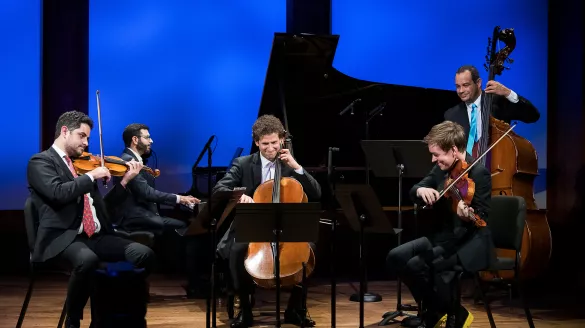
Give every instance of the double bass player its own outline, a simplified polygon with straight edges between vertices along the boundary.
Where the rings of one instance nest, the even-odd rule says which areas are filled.
[[[471,65],[463,65],[456,72],[455,79],[455,83],[457,94],[462,101],[461,103],[447,110],[444,114],[444,120],[458,123],[463,127],[468,141],[466,151],[475,158],[477,158],[477,142],[481,137],[486,132],[482,131],[482,117],[481,112],[485,105],[485,94],[489,93],[493,94],[492,114],[494,118],[504,121],[508,123],[513,120],[517,120],[526,123],[534,123],[538,121],[540,117],[539,111],[530,101],[516,93],[502,84],[496,81],[488,81],[485,90],[482,91],[482,81],[479,75],[477,68]]]

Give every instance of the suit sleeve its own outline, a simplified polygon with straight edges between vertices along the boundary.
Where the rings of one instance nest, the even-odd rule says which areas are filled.
[[[437,182],[442,172],[436,164],[427,175],[418,183],[413,186],[410,191],[410,196],[413,202],[417,204],[424,204],[423,199],[417,196],[417,190],[422,187],[427,188],[431,188],[436,190],[438,189]]]
[[[485,221],[487,221],[490,209],[491,199],[492,186],[491,179],[491,173],[484,167],[480,167],[482,168],[475,171],[472,177],[475,183],[475,191],[474,196],[471,202],[471,207],[477,215]]]
[[[111,217],[114,209],[124,203],[128,195],[127,191],[124,187],[119,184],[114,184],[113,189],[108,192],[103,198],[104,204],[110,217]]]
[[[317,180],[313,177],[303,168],[303,174],[299,174],[293,171],[292,176],[300,182],[303,187],[304,192],[306,193],[309,200],[314,201],[319,201],[321,197],[321,187]]]
[[[147,181],[139,173],[136,177],[129,182],[126,187],[131,193],[144,200],[148,202],[152,202],[162,204],[175,205],[177,202],[177,196],[174,194],[159,191],[155,189],[148,185]]]
[[[232,191],[236,187],[241,186],[242,182],[243,174],[243,170],[241,161],[238,157],[238,159],[234,160],[233,165],[223,178],[219,180],[213,188],[212,193],[223,191]]]
[[[496,115],[493,116],[496,118],[508,122],[516,120],[526,123],[534,123],[538,121],[540,117],[540,114],[537,108],[527,99],[519,95],[518,96],[518,102],[514,103],[508,100],[507,98],[499,96],[498,99],[498,106],[500,107]]]
[[[30,186],[35,192],[47,200],[53,205],[62,206],[72,202],[76,202],[77,198],[93,190],[94,184],[88,175],[83,175],[79,176],[72,181],[63,181],[59,173],[53,160],[47,156],[40,154],[35,154],[29,161],[27,168],[27,179]]]

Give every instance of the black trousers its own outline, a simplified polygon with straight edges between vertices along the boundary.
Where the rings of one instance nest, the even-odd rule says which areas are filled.
[[[401,245],[391,250],[387,256],[386,261],[387,268],[389,272],[399,275],[402,281],[406,284],[417,303],[422,301],[424,306],[429,313],[440,314],[451,312],[458,308],[460,304],[455,304],[457,298],[455,297],[456,289],[456,284],[455,275],[452,268],[459,263],[456,253],[445,258],[446,251],[440,246],[433,246],[429,239],[425,237],[422,237]]]
[[[251,307],[249,302],[249,298],[254,286],[253,280],[246,270],[244,263],[247,255],[248,243],[233,243],[230,251],[229,262],[230,272],[233,282],[233,287],[240,299],[241,307],[243,311],[251,311]],[[292,310],[302,310],[303,291],[301,286],[294,286],[291,292],[288,303],[287,309]],[[311,248],[315,251],[315,245],[310,243]]]
[[[137,267],[146,269],[147,273],[150,272],[155,264],[155,258],[154,253],[148,246],[110,234],[104,234],[100,233],[89,238],[83,233],[77,236],[73,243],[68,246],[57,258],[60,261],[64,261],[73,268],[72,269],[68,287],[66,307],[69,317],[74,320],[81,320],[83,315],[83,310],[89,298],[91,283],[90,278],[100,261],[112,262],[121,261],[128,261],[132,263]]]
[[[139,231],[149,231],[158,235],[159,235],[165,232],[171,232],[175,233],[175,229],[182,229],[188,226],[186,222],[176,219],[168,217],[155,215],[151,215],[147,216],[139,217],[127,219],[122,220],[121,224],[121,228],[126,231],[130,232]]]

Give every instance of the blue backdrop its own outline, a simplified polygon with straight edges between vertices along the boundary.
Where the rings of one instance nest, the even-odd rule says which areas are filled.
[[[0,55],[0,98],[2,102],[2,113],[7,115],[0,122],[0,138],[3,142],[2,169],[3,173],[0,184],[2,189],[0,196],[0,210],[15,210],[23,208],[25,200],[28,195],[26,172],[27,163],[31,155],[39,151],[40,75],[40,51],[41,47],[40,32],[40,4],[36,1],[9,0],[3,2],[0,12],[0,42],[1,46]]]
[[[213,158],[213,166],[227,166],[237,146],[243,147],[247,153],[251,144],[251,126],[257,116],[274,32],[284,32],[286,28],[286,0],[238,1],[145,0],[128,1],[100,0],[90,2],[89,104],[90,115],[97,120],[96,89],[100,89],[104,150],[107,154],[119,156],[123,149],[122,132],[126,125],[137,121],[149,125],[161,174],[157,181],[157,189],[170,192],[185,192],[191,185],[191,168],[205,143],[211,135],[217,135],[218,143]],[[99,153],[98,128],[92,132],[90,143],[92,153]],[[206,156],[199,165],[207,166]]]
[[[487,81],[487,73],[483,68],[487,51],[487,38],[491,36],[496,24],[503,28],[514,28],[517,41],[516,47],[510,57],[516,61],[497,80],[530,100],[541,112],[541,119],[535,124],[519,124],[514,131],[532,142],[538,154],[540,175],[534,185],[538,206],[546,209],[545,188],[546,160],[547,84],[547,67],[548,5],[546,0],[494,0],[487,5],[483,2],[466,2],[464,7],[460,1],[452,0],[437,1],[425,0],[415,2],[378,0],[363,1],[351,0],[332,0],[332,33],[341,35],[334,63],[337,69],[355,78],[386,83],[450,90],[455,90],[454,79],[456,69],[463,64],[473,64],[480,70],[484,88]],[[435,108],[439,111],[444,111],[448,108]],[[416,106],[415,98],[412,106]]]

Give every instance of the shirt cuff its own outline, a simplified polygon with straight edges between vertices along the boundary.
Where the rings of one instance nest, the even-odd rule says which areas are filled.
[[[86,175],[90,177],[91,181],[94,182],[94,177],[90,174],[86,173]]]
[[[180,202],[180,196],[178,195],[176,195],[176,203],[179,204]]]
[[[513,103],[517,103],[519,100],[518,96],[512,89],[510,93],[507,97],[506,97],[509,101]]]
[[[304,173],[303,167],[298,168],[300,169],[296,169],[294,170],[297,174],[301,175],[305,174]]]

